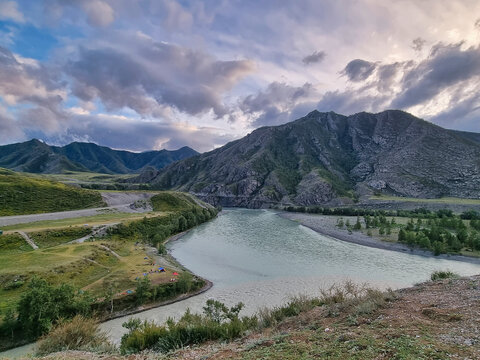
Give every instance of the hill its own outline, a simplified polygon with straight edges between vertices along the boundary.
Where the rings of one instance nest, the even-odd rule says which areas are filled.
[[[215,150],[180,161],[165,168],[150,180],[152,186],[162,189],[175,189],[191,192],[210,203],[231,206],[261,207],[276,204],[318,205],[322,204],[335,205],[353,203],[360,197],[377,193],[418,198],[453,197],[480,198],[480,151],[479,134],[447,130],[402,111],[389,110],[377,114],[363,113],[347,116],[332,112],[324,113],[314,111],[302,118],[284,125],[260,128],[243,138]]]
[[[143,168],[150,167],[160,169],[173,162],[199,154],[188,146],[174,151],[163,150],[138,153],[116,150],[90,143],[75,142],[62,147],[50,146],[38,140],[34,139],[26,142],[0,146],[0,166],[17,171],[36,173],[59,173],[67,171],[90,171],[99,173],[118,174],[124,174],[140,172]]]
[[[0,216],[18,215],[51,212],[72,210],[96,207],[106,206],[99,192],[89,191],[60,183],[21,174],[0,168]]]

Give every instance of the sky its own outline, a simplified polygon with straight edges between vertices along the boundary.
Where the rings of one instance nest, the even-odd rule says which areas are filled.
[[[363,111],[378,112],[388,109],[401,109],[446,128],[480,132],[480,0],[208,0],[202,1],[146,0],[0,0],[0,145],[37,138],[54,145],[63,145],[75,141],[92,142],[117,149],[140,151],[165,148],[171,150],[187,145],[202,153],[241,137],[258,127],[282,124],[299,118],[314,110],[335,112],[348,115]]]

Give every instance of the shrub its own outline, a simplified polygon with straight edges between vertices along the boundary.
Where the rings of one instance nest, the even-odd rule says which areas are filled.
[[[442,280],[442,279],[457,278],[459,277],[459,275],[451,271],[447,270],[448,271],[436,271],[431,274],[431,281]]]
[[[193,314],[188,310],[177,323],[172,319],[168,320],[165,326],[160,326],[152,322],[146,322],[141,323],[134,320],[122,325],[131,331],[122,337],[121,346],[120,350],[123,354],[138,352],[147,349],[154,349],[161,352],[166,352],[186,346],[200,343],[211,340],[231,340],[244,334],[246,330],[257,327],[256,317],[247,317],[239,318],[239,313],[244,305],[240,303],[231,308],[226,307],[223,303],[213,300],[208,300],[204,310],[204,314]]]
[[[100,331],[96,320],[89,318],[85,318],[81,316],[77,316],[68,322],[63,322],[58,325],[47,335],[41,339],[36,351],[36,356],[43,356],[50,353],[69,350],[77,350],[101,352],[105,352],[113,350],[113,346],[108,342],[106,333]]]

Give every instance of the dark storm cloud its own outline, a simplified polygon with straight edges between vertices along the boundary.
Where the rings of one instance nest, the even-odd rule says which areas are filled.
[[[433,48],[430,56],[405,74],[401,84],[402,90],[392,102],[393,108],[406,108],[427,102],[449,88],[465,81],[476,79],[477,81],[480,74],[480,49],[472,47],[465,50],[461,48],[462,44],[457,44],[447,45],[439,44]]]
[[[325,58],[326,56],[326,52],[322,51],[315,51],[315,52],[303,58],[302,61],[305,65],[309,65],[314,63],[318,63],[322,62]]]
[[[192,116],[213,110],[217,117],[223,117],[228,111],[222,101],[223,94],[228,91],[244,76],[253,70],[253,63],[247,60],[223,61],[218,60],[205,53],[169,44],[156,42],[146,37],[137,36],[127,50],[109,48],[95,49],[81,49],[76,60],[70,62],[67,70],[73,81],[73,93],[84,101],[90,101],[97,97],[110,109],[119,109],[127,106],[142,115],[161,116],[165,108],[173,107]]]
[[[371,62],[360,59],[354,59],[348,63],[341,73],[347,76],[350,81],[357,82],[363,81],[370,77],[370,76],[374,71],[376,67],[376,64]]]

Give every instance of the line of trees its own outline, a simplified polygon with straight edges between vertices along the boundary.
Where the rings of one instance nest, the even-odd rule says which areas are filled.
[[[442,209],[434,211],[423,208],[419,208],[412,210],[382,210],[366,209],[350,207],[339,207],[335,208],[329,207],[312,206],[308,207],[302,206],[287,206],[282,208],[284,211],[326,215],[349,216],[390,216],[420,218],[429,218],[433,219],[438,218],[449,218],[456,217],[452,210],[448,209]],[[473,210],[464,211],[460,216],[463,219],[480,219],[480,213]]]

